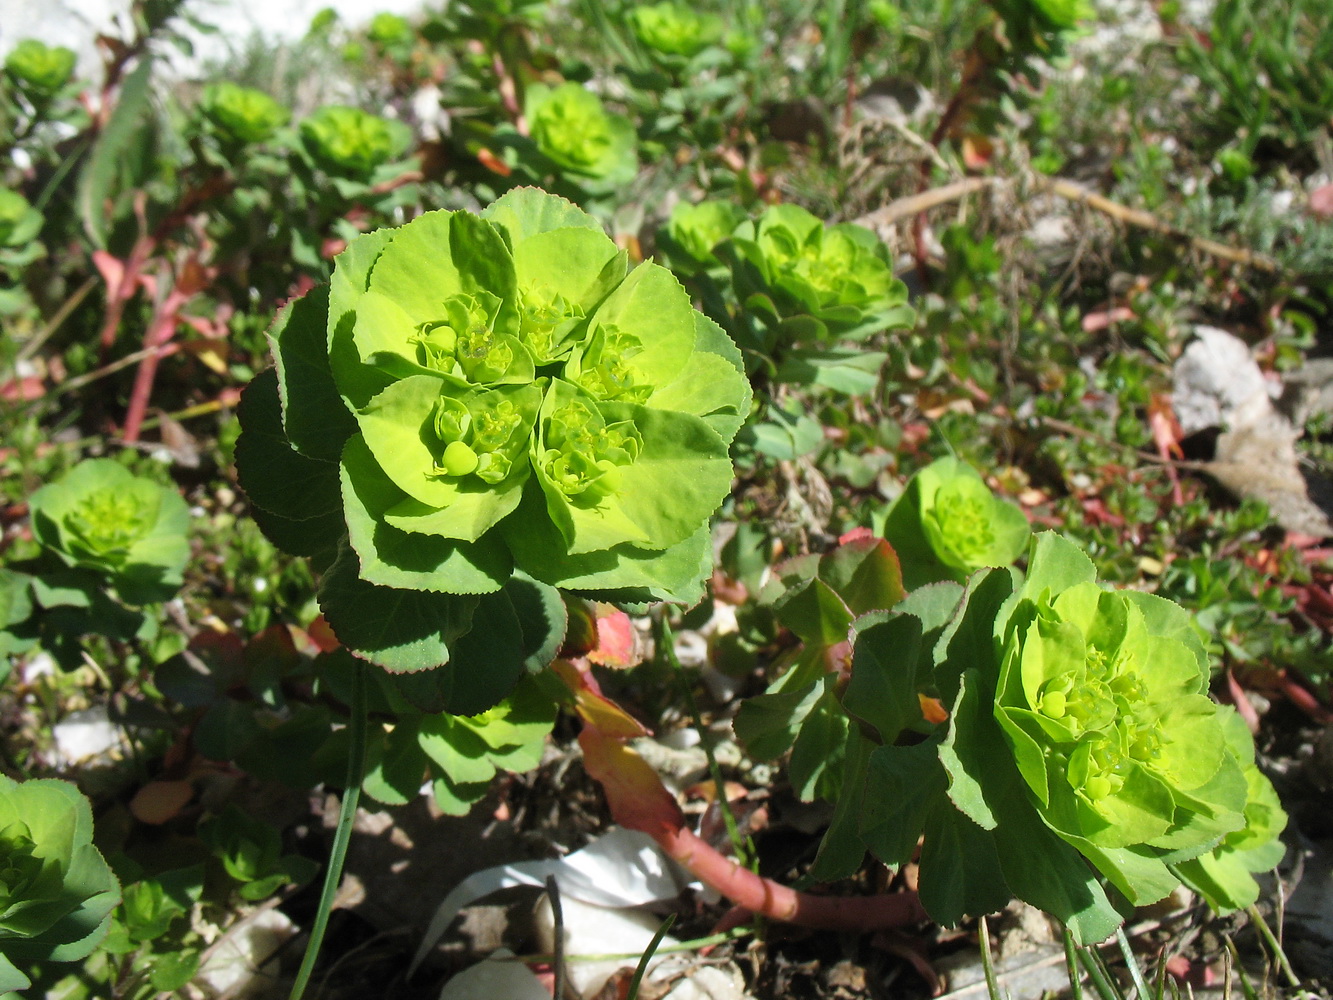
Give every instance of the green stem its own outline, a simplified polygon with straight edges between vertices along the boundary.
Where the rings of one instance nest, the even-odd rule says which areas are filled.
[[[1258,909],[1256,905],[1252,904],[1246,910],[1252,922],[1257,927],[1267,943],[1290,986],[1294,988],[1300,988],[1300,981],[1290,963],[1280,942]]]
[[[320,949],[341,877],[364,774],[366,743],[366,720],[365,665],[355,660],[351,703],[350,744],[347,780],[318,908],[303,961],[289,996],[289,1000],[301,1000],[312,973]]]

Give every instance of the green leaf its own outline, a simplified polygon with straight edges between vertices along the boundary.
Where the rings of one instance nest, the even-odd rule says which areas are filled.
[[[515,247],[531,237],[549,231],[568,228],[585,228],[602,232],[600,224],[591,216],[568,200],[533,187],[522,187],[511,190],[481,211],[481,217],[500,227],[508,234],[511,247]]]
[[[704,582],[712,567],[711,535],[706,525],[701,526],[692,537],[661,552],[647,551],[625,543],[603,551],[569,555],[562,535],[545,515],[546,507],[543,491],[531,481],[517,512],[499,526],[519,568],[541,582],[615,603],[642,603],[665,601],[692,606],[703,598]]]
[[[337,258],[329,288],[328,351],[330,371],[348,410],[354,411],[364,405],[392,379],[388,375],[362,362],[354,340],[358,306],[367,289],[371,270],[383,249],[394,237],[396,230],[382,229],[356,237]]]
[[[1058,594],[1079,584],[1096,581],[1096,571],[1090,559],[1077,545],[1052,531],[1046,531],[1035,536],[1031,544],[1028,573],[1020,592],[1020,596],[1036,598],[1048,590],[1052,594]]]
[[[828,674],[818,686],[820,694],[802,723],[793,746],[788,768],[793,790],[801,801],[811,801],[817,797],[835,802],[841,790],[842,756],[849,730],[849,722],[839,703],[837,695],[837,674]]]
[[[266,535],[278,547],[295,555],[314,555],[333,548],[345,531],[337,465],[327,460],[308,457],[293,448],[283,428],[277,371],[267,370],[255,378],[243,391],[237,413],[243,429],[237,441],[235,456],[240,484],[255,507],[265,512],[255,518]]]
[[[456,715],[475,715],[491,708],[508,695],[524,672],[526,655],[523,631],[513,604],[505,591],[481,596],[472,617],[472,628],[453,644],[451,662],[452,682],[445,710]]]
[[[839,594],[853,614],[892,608],[904,598],[900,565],[896,555],[885,541],[867,536],[846,539],[819,561],[819,576]]]
[[[696,330],[695,349],[675,378],[654,390],[645,403],[659,409],[677,410],[702,417],[726,442],[730,442],[750,413],[751,391],[739,351],[720,326],[697,311],[694,315]]]
[[[917,692],[916,671],[922,636],[921,622],[913,616],[898,615],[858,631],[853,652],[850,680],[843,695],[843,706],[850,715],[874,728],[880,745],[891,745],[902,731],[922,718]]]
[[[496,771],[486,744],[476,732],[446,714],[422,718],[418,739],[421,748],[436,768],[454,784],[490,782]]]
[[[85,231],[96,247],[105,249],[110,221],[107,216],[107,204],[116,194],[114,186],[125,156],[138,134],[149,108],[153,59],[152,54],[140,54],[137,65],[124,79],[110,116],[98,134],[88,159],[79,175],[76,199]]]
[[[867,847],[861,838],[860,824],[864,809],[865,774],[875,745],[852,727],[843,754],[843,772],[840,783],[841,791],[836,800],[833,818],[820,843],[818,851],[810,870],[810,877],[818,881],[834,881],[850,877],[861,869]]]
[[[889,866],[897,867],[913,860],[922,831],[931,813],[948,805],[946,800],[947,776],[939,762],[937,753],[938,736],[912,746],[882,746],[874,750],[868,761],[859,827],[863,841],[874,855]]]
[[[369,583],[358,577],[359,564],[355,552],[345,545],[320,584],[319,605],[339,641],[360,657],[393,672],[411,672],[430,669],[450,662],[450,645],[469,628],[479,597],[389,588]]]
[[[327,462],[338,462],[344,440],[356,431],[355,420],[343,402],[334,381],[328,353],[329,288],[321,285],[281,310],[267,335],[273,356],[282,406],[282,426],[290,446],[305,456]]]
[[[382,753],[375,765],[367,773],[362,786],[367,795],[389,805],[403,805],[415,799],[426,777],[427,756],[418,741],[418,720],[402,720],[385,736]]]
[[[812,684],[805,687],[752,697],[743,701],[733,722],[734,733],[750,756],[759,760],[775,759],[791,747],[801,727],[821,696],[822,690],[819,684]]]
[[[980,916],[1003,909],[1012,897],[1005,880],[993,834],[981,828],[945,801],[938,803],[926,816],[920,862],[919,888],[922,904],[934,920],[953,927],[966,915]]]
[[[777,382],[809,386],[819,386],[851,396],[860,396],[872,394],[878,386],[881,372],[889,357],[885,352],[866,351],[856,348],[825,348],[787,351],[774,376]]]

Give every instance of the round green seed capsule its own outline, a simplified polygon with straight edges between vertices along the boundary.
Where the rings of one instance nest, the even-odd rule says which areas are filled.
[[[1106,797],[1112,790],[1112,785],[1110,780],[1104,776],[1094,775],[1087,780],[1084,789],[1089,798],[1095,801]]]
[[[1049,691],[1040,700],[1040,711],[1050,719],[1060,719],[1066,714],[1067,700],[1066,695],[1059,691]]]
[[[442,459],[442,467],[447,475],[456,477],[470,474],[476,470],[479,460],[475,452],[465,443],[461,441],[453,441],[445,449]]]

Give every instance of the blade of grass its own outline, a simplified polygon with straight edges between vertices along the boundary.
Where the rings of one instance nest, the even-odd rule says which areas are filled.
[[[666,918],[650,942],[640,959],[628,989],[626,1000],[637,1000],[640,984],[647,970],[648,965],[661,942],[675,922],[676,914],[672,913]]]
[[[341,878],[364,775],[366,748],[366,719],[365,666],[360,660],[354,660],[353,687],[351,700],[350,743],[346,788],[343,796],[327,869],[317,911],[303,960],[289,995],[289,1000],[301,1000],[315,965]]]
[[[1116,939],[1137,993],[1138,1000],[1148,1000],[1152,997],[1132,949],[1122,927],[1116,930]]]

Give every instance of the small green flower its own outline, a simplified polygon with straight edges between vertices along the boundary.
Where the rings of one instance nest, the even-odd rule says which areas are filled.
[[[562,169],[574,175],[606,181],[613,179],[628,179],[637,169],[633,128],[626,119],[608,112],[598,96],[571,82],[552,89],[536,83],[527,89],[525,109],[531,136],[541,153]]]
[[[286,124],[290,116],[288,110],[262,91],[237,85],[227,80],[206,86],[200,104],[201,113],[221,136],[242,144],[259,143],[271,138],[278,128]]]
[[[68,82],[75,68],[76,56],[74,50],[61,46],[49,46],[37,39],[24,39],[13,48],[5,60],[5,71],[17,85],[35,95],[43,97],[52,96]]]
[[[410,141],[410,134],[404,126],[350,106],[326,106],[300,123],[301,135],[312,155],[323,165],[334,172],[354,176],[367,176],[379,166],[402,154]]]
[[[684,4],[668,2],[638,6],[631,11],[630,20],[636,36],[640,42],[650,49],[662,55],[691,58],[721,38],[723,29],[721,19],[713,15],[704,15]]]
[[[120,886],[102,856],[92,844],[93,820],[88,800],[69,782],[42,779],[19,783],[0,774],[0,993],[29,988],[30,980],[14,963],[72,962],[88,956],[108,932],[112,911],[120,899]]]
[[[146,478],[138,477],[111,459],[97,459],[81,462],[61,479],[38,490],[30,501],[34,537],[69,565],[102,573],[128,603],[138,604],[167,599],[179,588],[184,565],[188,558],[188,509],[179,494]]]

